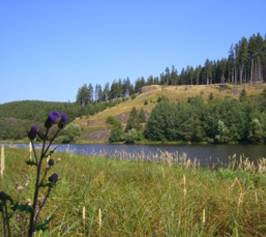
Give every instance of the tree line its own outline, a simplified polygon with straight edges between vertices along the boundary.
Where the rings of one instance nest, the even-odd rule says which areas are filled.
[[[142,77],[136,79],[134,84],[128,79],[130,78],[114,80],[111,84],[107,83],[102,87],[99,83],[94,88],[92,84],[85,84],[79,88],[76,99],[76,102],[82,106],[84,106],[89,103],[102,101],[115,100],[120,98],[127,97],[140,92],[142,87],[148,85],[196,85],[220,83],[231,83],[236,84],[262,82],[266,82],[266,36],[263,37],[260,33],[257,33],[248,38],[244,37],[238,42],[230,47],[228,57],[217,60],[206,59],[205,63],[196,67],[190,66],[184,68],[179,72],[173,65],[171,68],[167,67],[159,76],[154,76],[152,75],[146,78]]]
[[[107,118],[107,124],[109,124],[111,132],[109,139],[111,143],[120,143],[151,142],[151,141],[164,143],[171,142],[179,143],[230,144],[244,143],[262,144],[266,144],[266,89],[261,94],[252,96],[247,96],[244,88],[240,94],[239,99],[229,97],[221,98],[215,98],[211,92],[207,101],[200,96],[190,97],[185,101],[173,102],[165,97],[158,97],[157,103],[149,116],[146,115],[143,109],[137,110],[134,106],[130,113],[126,124],[123,126],[119,120],[111,116]]]
[[[166,142],[171,141],[177,142],[212,143],[266,143],[266,90],[260,96],[247,97],[243,89],[239,100],[227,97],[223,99],[214,99],[210,94],[209,101],[205,102],[201,97],[190,98],[186,101],[177,103],[170,102],[166,98],[156,105],[151,114],[147,122],[144,132],[145,137],[149,140]]]

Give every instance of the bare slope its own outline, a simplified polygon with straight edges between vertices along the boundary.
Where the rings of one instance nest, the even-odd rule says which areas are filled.
[[[247,95],[252,95],[261,93],[263,89],[266,89],[266,84],[261,83],[252,85],[248,84],[244,85],[214,85],[170,86],[162,86],[156,85],[143,87],[142,92],[134,99],[129,98],[125,101],[111,108],[105,110],[92,116],[84,117],[75,119],[73,123],[77,124],[81,127],[82,133],[78,142],[83,143],[107,143],[110,132],[108,125],[106,123],[107,116],[113,116],[120,120],[124,126],[127,121],[129,113],[134,106],[138,109],[143,108],[146,113],[149,114],[157,102],[158,98],[164,96],[168,98],[172,101],[176,101],[185,100],[190,97],[201,96],[206,100],[212,92],[214,98],[228,96],[238,98],[242,89],[245,88]]]

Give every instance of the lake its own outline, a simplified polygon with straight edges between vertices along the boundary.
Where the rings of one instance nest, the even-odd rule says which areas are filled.
[[[69,152],[86,155],[97,155],[103,154],[111,156],[117,154],[126,153],[134,156],[140,154],[143,156],[154,157],[158,155],[162,152],[176,153],[181,154],[185,153],[187,157],[193,160],[196,159],[200,162],[201,165],[206,165],[214,163],[226,163],[229,156],[233,156],[235,154],[238,156],[243,155],[251,159],[251,160],[255,160],[259,158],[266,157],[266,145],[130,145],[120,144],[122,145],[114,144],[64,144],[58,146],[57,151],[64,152]],[[18,144],[17,147],[24,147],[29,145],[22,144]]]

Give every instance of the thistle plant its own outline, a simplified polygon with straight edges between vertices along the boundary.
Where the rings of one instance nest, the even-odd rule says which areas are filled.
[[[58,180],[58,174],[55,172],[49,175],[49,174],[53,167],[55,162],[51,157],[55,150],[56,149],[51,147],[55,140],[66,124],[69,119],[65,113],[54,111],[49,113],[44,125],[44,131],[35,125],[31,127],[27,134],[32,146],[33,155],[33,159],[27,160],[26,164],[35,167],[35,180],[33,198],[32,204],[20,204],[13,201],[11,197],[3,192],[0,192],[0,211],[2,212],[3,222],[4,237],[10,237],[11,235],[9,221],[12,215],[8,213],[7,203],[9,204],[13,213],[16,211],[25,211],[29,214],[28,237],[33,237],[36,231],[46,229],[51,218],[47,218],[43,223],[39,221],[40,213],[46,204],[49,197]],[[41,149],[36,149],[35,145],[36,139],[42,142]],[[43,161],[49,158],[48,163]],[[43,194],[41,199],[41,193]]]

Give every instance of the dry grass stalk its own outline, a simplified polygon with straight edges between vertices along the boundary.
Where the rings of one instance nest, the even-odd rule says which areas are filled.
[[[206,221],[206,211],[204,207],[202,214],[202,224],[205,225]]]
[[[3,144],[1,147],[1,155],[0,168],[0,172],[1,176],[3,176],[5,168],[5,148]]]
[[[237,211],[238,215],[240,211],[240,207],[243,202],[244,197],[244,193],[241,191],[238,199]]]
[[[178,228],[180,228],[181,224],[181,213],[179,213],[178,224]]]
[[[101,230],[102,226],[102,213],[101,208],[99,208],[98,213],[98,222],[99,230]]]
[[[31,142],[29,144],[29,158],[31,162],[32,160],[32,154],[33,150]]]
[[[229,188],[231,191],[233,189],[236,184],[238,184],[239,187],[241,191],[241,193],[243,189],[241,184],[238,178],[236,177],[233,182]]]
[[[255,203],[258,204],[258,195],[256,191],[255,192]]]
[[[183,175],[183,186],[184,198],[185,198],[187,193],[186,184],[186,177],[187,176]]]
[[[86,210],[85,206],[83,206],[82,211],[82,216],[83,224],[85,227],[86,219]]]
[[[47,162],[48,163],[51,158],[51,156],[49,154],[46,160]]]
[[[266,174],[266,158],[263,158],[259,160],[258,163],[258,173],[264,174],[265,172]]]

